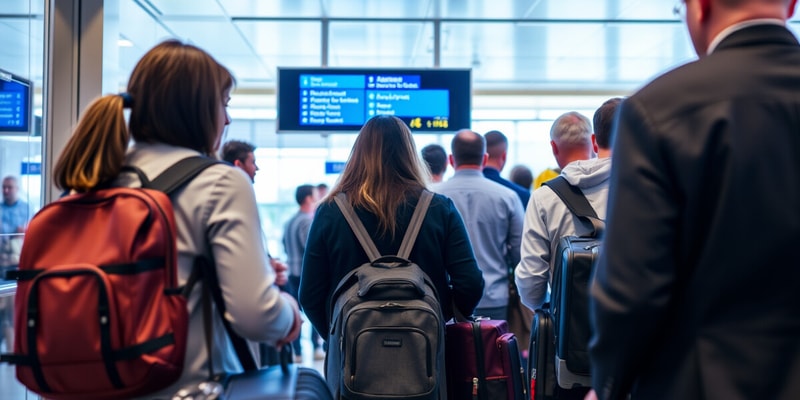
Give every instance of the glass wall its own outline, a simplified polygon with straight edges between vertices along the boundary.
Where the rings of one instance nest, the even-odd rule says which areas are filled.
[[[0,36],[3,44],[0,50],[0,176],[3,198],[0,207],[2,226],[0,233],[0,279],[4,276],[5,271],[16,268],[27,222],[42,205],[42,95],[44,68],[43,60],[44,56],[44,0],[26,0],[22,1],[4,1],[0,15]],[[0,280],[0,352],[10,351],[13,340],[13,328],[12,323],[14,286],[11,281]],[[30,396],[15,379],[13,367],[0,363],[0,399],[24,399]]]
[[[482,1],[465,1],[462,5],[434,0],[431,10],[412,1],[388,2],[334,1],[326,6],[318,2],[290,0],[270,2],[222,0],[193,2],[109,0],[104,2],[103,92],[123,92],[130,72],[143,53],[163,39],[177,37],[204,48],[234,72],[238,81],[229,108],[233,120],[225,137],[255,143],[258,172],[254,184],[268,247],[273,256],[282,256],[283,223],[296,211],[293,192],[298,185],[325,183],[332,187],[338,177],[335,166],[346,161],[356,134],[276,134],[276,75],[278,67],[326,66],[330,67],[471,68],[473,81],[472,129],[480,133],[499,129],[511,142],[504,177],[517,163],[529,167],[535,175],[556,166],[549,143],[549,130],[553,120],[566,111],[578,111],[590,118],[596,108],[608,98],[627,95],[655,75],[694,57],[683,25],[671,15],[672,1],[635,1],[629,7],[621,7],[617,0],[581,1],[582,7],[567,7],[558,1],[526,2],[503,0],[489,7]],[[449,150],[452,134],[415,134],[417,148],[436,142]]]

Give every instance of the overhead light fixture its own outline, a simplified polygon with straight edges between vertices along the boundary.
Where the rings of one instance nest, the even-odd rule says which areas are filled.
[[[120,37],[117,42],[118,47],[133,47],[133,42],[128,39]]]

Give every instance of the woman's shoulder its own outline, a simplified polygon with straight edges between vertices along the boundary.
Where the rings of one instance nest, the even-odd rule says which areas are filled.
[[[318,226],[323,223],[329,224],[334,220],[343,219],[343,215],[341,211],[335,201],[332,199],[323,201],[318,205],[313,218],[312,223]]]
[[[442,194],[437,193],[433,193],[433,196],[430,207],[432,209],[437,209],[443,212],[449,212],[456,209],[455,208],[453,201],[448,197]]]

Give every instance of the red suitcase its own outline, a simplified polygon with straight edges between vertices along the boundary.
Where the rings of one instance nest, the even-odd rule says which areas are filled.
[[[525,399],[524,370],[521,364],[520,354],[516,336],[508,331],[507,322],[502,320],[480,320],[476,321],[451,323],[446,326],[445,350],[446,354],[447,386],[448,399],[457,400],[469,399],[488,400],[498,400],[502,399],[517,400]]]

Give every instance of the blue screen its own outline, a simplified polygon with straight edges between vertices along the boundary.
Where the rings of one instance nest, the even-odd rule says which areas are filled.
[[[31,106],[30,97],[30,82],[22,79],[12,74],[0,70],[0,131],[23,132],[28,132],[30,125],[30,110]]]
[[[413,131],[442,132],[468,128],[470,123],[471,84],[469,70],[424,69],[412,70],[327,69],[323,68],[311,69],[285,68],[279,70],[278,132],[299,131],[319,132],[328,131],[357,131],[369,119],[377,115],[393,115],[405,121]]]

